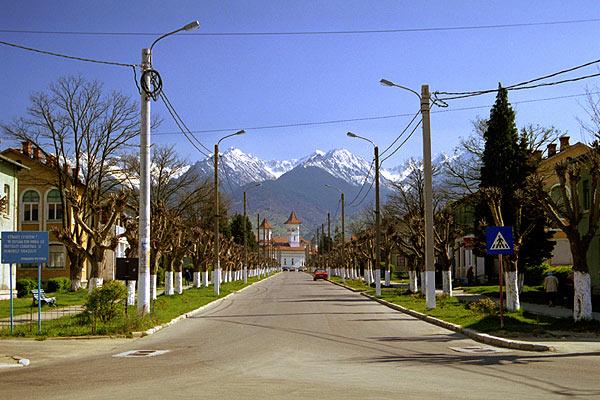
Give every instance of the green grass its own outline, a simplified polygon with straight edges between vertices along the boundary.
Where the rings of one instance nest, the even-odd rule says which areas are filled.
[[[362,280],[358,279],[347,279],[344,281],[339,277],[330,277],[329,280],[330,280],[337,283],[342,283],[347,286],[357,290],[366,291],[371,288],[369,286],[365,284]]]
[[[212,285],[206,288],[193,288],[185,290],[181,295],[166,296],[162,295],[153,302],[151,315],[142,317],[137,316],[136,306],[129,306],[127,317],[124,313],[110,322],[104,323],[97,321],[95,327],[89,315],[85,313],[59,318],[54,320],[42,321],[42,336],[37,336],[37,324],[15,326],[14,335],[24,337],[50,337],[73,336],[106,335],[129,335],[134,331],[142,331],[170,321],[178,316],[186,313],[243,288],[243,282],[239,281],[221,284],[221,295],[215,296]],[[256,277],[248,278],[248,285],[262,280]],[[0,330],[0,336],[9,336],[9,329]],[[73,298],[73,302],[77,301]]]
[[[464,303],[453,297],[437,297],[435,309],[427,309],[424,296],[420,294],[407,294],[398,290],[383,288],[381,298],[385,300],[405,307],[415,311],[481,332],[510,337],[526,334],[535,336],[549,334],[554,331],[587,332],[600,334],[600,321],[588,321],[575,323],[571,318],[555,318],[536,315],[522,311],[516,312],[505,312],[504,317],[504,329],[500,328],[500,317],[496,314],[490,314],[471,310],[468,304]],[[369,290],[370,294],[374,294],[374,290]]]
[[[87,292],[84,288],[76,292],[65,292],[47,293],[47,297],[56,297],[56,303],[59,308],[64,306],[79,305],[84,304],[87,298]],[[33,300],[32,296],[21,298],[13,298],[13,311],[15,316],[20,315],[28,314],[32,311],[37,313],[37,304],[33,307]],[[10,315],[10,307],[9,300],[0,301],[0,318],[8,318]],[[49,310],[55,308],[44,304],[42,306],[42,311]]]

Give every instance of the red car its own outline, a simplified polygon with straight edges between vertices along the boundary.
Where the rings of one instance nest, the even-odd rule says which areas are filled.
[[[315,281],[318,279],[326,279],[328,278],[328,274],[326,270],[322,269],[316,269],[313,275],[313,280]]]

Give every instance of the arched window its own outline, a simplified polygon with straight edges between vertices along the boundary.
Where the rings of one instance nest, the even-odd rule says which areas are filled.
[[[23,195],[22,201],[23,209],[23,222],[35,222],[39,221],[39,205],[40,199],[39,195],[36,191],[32,190],[27,190]]]
[[[62,205],[60,193],[58,189],[53,189],[47,193],[47,218],[49,221],[62,220],[63,216],[63,205]]]

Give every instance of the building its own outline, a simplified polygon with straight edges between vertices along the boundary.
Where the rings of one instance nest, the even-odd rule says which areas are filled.
[[[260,238],[259,243],[272,258],[276,259],[281,267],[287,267],[291,269],[297,269],[304,268],[306,263],[306,252],[308,247],[308,243],[300,234],[300,228],[301,222],[297,217],[293,210],[284,224],[287,232],[287,236],[272,236],[272,227],[268,221],[264,219],[260,226],[263,231],[262,237]]]
[[[0,230],[4,232],[7,231],[14,231],[18,230],[18,209],[17,205],[18,181],[18,173],[23,170],[27,170],[27,167],[1,155],[0,156]],[[9,299],[11,290],[16,298],[16,269],[14,265],[12,268],[7,264],[0,264],[0,300]],[[10,284],[12,279],[12,287]]]

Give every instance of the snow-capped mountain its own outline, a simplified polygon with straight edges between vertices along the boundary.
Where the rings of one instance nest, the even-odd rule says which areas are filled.
[[[264,161],[267,167],[267,170],[277,178],[284,174],[292,169],[298,164],[299,160],[295,159],[290,160],[277,161],[279,160]]]
[[[354,185],[362,185],[365,177],[369,172],[370,168],[370,163],[346,150],[347,149],[335,149],[326,153],[317,151],[304,160],[297,166],[302,168],[313,167],[321,168],[335,177],[342,179],[347,182]]]

